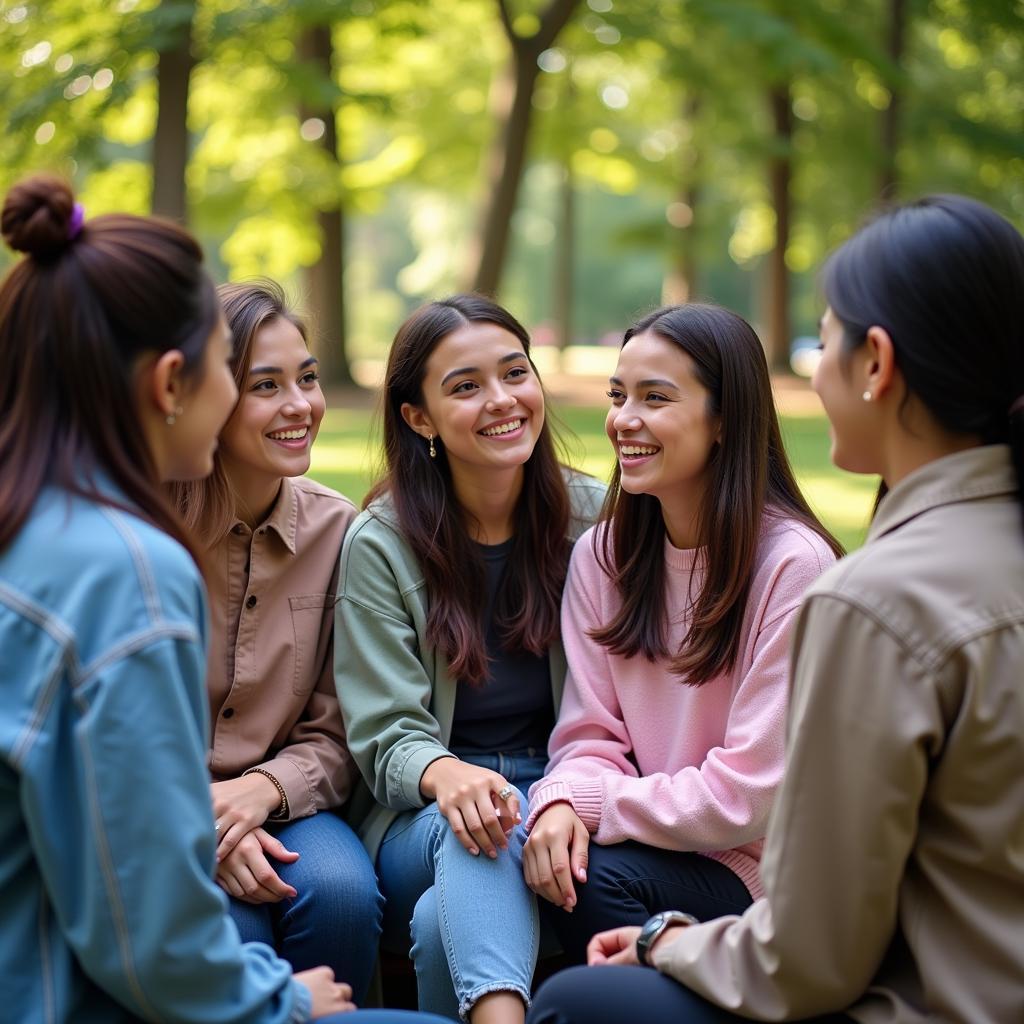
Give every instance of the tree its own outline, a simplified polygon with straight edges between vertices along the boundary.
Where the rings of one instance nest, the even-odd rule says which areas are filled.
[[[539,71],[538,59],[542,52],[551,48],[570,17],[579,0],[550,0],[538,19],[538,27],[532,34],[520,35],[517,31],[506,0],[497,0],[500,19],[511,49],[510,59],[494,91],[494,117],[497,123],[497,130],[486,165],[487,201],[476,248],[477,262],[472,285],[475,290],[493,295],[499,287],[507,253],[510,225],[523,172],[532,117],[534,88]]]

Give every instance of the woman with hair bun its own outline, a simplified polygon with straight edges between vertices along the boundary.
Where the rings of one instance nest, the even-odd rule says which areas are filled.
[[[205,594],[192,540],[161,489],[166,481],[199,478],[211,472],[216,441],[237,396],[229,368],[230,337],[196,240],[172,222],[113,214],[87,220],[65,182],[41,175],[12,188],[4,202],[0,223],[5,242],[25,255],[0,284],[0,907],[0,1012],[5,1020],[221,1022],[292,1024],[312,1019],[352,1020],[350,990],[324,966],[297,975],[265,945],[241,943],[212,875],[216,843],[206,767]]]
[[[764,895],[744,913],[695,926],[664,918],[595,935],[588,949],[591,966],[564,972],[541,991],[531,1021],[540,1024],[612,1024],[643,1004],[649,1024],[685,1022],[796,1021],[913,1024],[941,1021],[999,1024],[1020,1020],[1024,1001],[1024,457],[1024,237],[983,203],[957,196],[936,196],[882,214],[834,253],[824,268],[823,355],[813,380],[831,424],[833,462],[848,471],[881,475],[883,488],[865,545],[823,575],[807,593],[795,627],[786,773],[770,821],[763,863]]]

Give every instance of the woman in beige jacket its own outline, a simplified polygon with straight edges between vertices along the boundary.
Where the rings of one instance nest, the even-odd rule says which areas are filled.
[[[1024,239],[1009,223],[979,202],[945,195],[881,215],[837,252],[824,270],[823,354],[813,382],[832,425],[832,461],[848,471],[881,474],[882,495],[864,547],[824,574],[808,591],[795,629],[787,772],[772,813],[762,864],[764,895],[743,914],[696,925],[683,914],[658,915],[644,926],[601,933],[590,942],[589,966],[562,973],[542,989],[529,1020],[534,1024],[604,1024],[635,1019],[640,1005],[644,1022],[856,1021],[862,1024],[1001,1024],[1024,1019],[1024,512]]]

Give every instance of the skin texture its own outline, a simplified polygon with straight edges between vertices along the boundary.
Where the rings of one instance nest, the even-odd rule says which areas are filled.
[[[253,525],[264,518],[276,499],[282,477],[298,477],[309,470],[312,447],[325,412],[325,399],[320,386],[317,361],[311,356],[299,330],[285,318],[275,318],[259,329],[252,344],[250,369],[238,402],[220,437],[222,466],[238,499],[238,512]],[[282,432],[306,432],[302,438],[291,440],[274,438]]]
[[[230,334],[222,317],[208,339],[201,368],[197,376],[183,376],[184,358],[179,350],[170,350],[161,354],[144,357],[136,368],[136,399],[140,422],[161,481],[199,479],[211,473],[219,434],[237,398],[237,392],[228,363],[231,355]]]

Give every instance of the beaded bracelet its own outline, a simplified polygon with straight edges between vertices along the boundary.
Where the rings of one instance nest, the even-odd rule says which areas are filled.
[[[281,798],[281,802],[278,808],[269,814],[268,820],[282,820],[287,819],[289,811],[289,807],[286,793],[283,787],[276,777],[269,771],[261,767],[252,767],[242,773],[243,777],[252,773],[258,773],[264,776],[270,780],[276,788]]]

